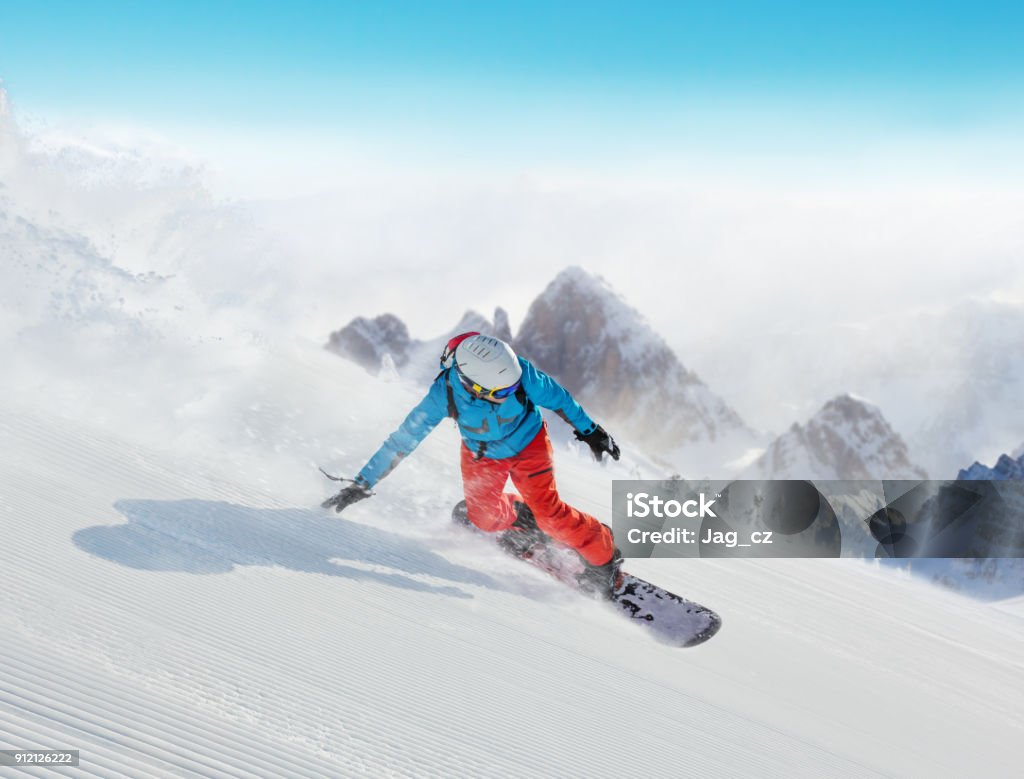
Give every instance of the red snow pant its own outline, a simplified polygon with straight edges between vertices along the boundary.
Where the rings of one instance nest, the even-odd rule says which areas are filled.
[[[558,495],[553,474],[552,446],[545,425],[519,455],[502,459],[474,458],[474,454],[463,444],[461,448],[461,464],[468,518],[479,529],[489,532],[503,531],[513,525],[517,517],[513,502],[518,496],[503,491],[509,475],[526,504],[532,510],[539,528],[554,539],[576,550],[585,560],[594,565],[603,565],[611,559],[615,544],[610,530],[593,517],[564,503]]]

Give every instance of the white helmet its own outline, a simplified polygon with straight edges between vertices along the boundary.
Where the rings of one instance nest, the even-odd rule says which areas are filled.
[[[475,334],[459,342],[454,353],[454,364],[459,374],[481,388],[485,393],[489,391],[497,397],[496,391],[514,387],[521,380],[522,368],[513,349],[502,340],[487,335]]]

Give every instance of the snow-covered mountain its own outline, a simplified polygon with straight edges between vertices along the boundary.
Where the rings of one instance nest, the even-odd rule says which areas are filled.
[[[1001,506],[984,518],[985,526],[979,531],[977,543],[980,548],[975,552],[979,556],[1021,557],[1024,553],[1024,529],[1021,525],[1021,519],[1024,515],[1024,493],[1019,482],[1024,482],[1024,452],[1014,459],[1011,455],[1001,455],[995,466],[990,468],[977,462],[959,472],[957,479],[966,481],[979,480],[990,481],[989,489],[998,495]],[[1001,561],[1002,565],[1015,564],[1017,573],[1024,572],[1024,558],[1011,561]],[[1024,578],[1018,575],[1016,579],[1017,586],[1024,582]]]
[[[944,586],[986,600],[994,600],[1019,597],[1024,589],[1024,532],[1019,521],[1024,514],[1024,493],[1019,489],[1001,486],[999,482],[1024,480],[1024,447],[1010,455],[1001,455],[995,466],[989,467],[977,462],[959,472],[957,480],[980,480],[996,482],[985,489],[998,495],[994,511],[982,518],[982,525],[976,533],[971,553],[985,556],[951,559],[914,560],[910,562],[916,575],[927,577]]]
[[[400,374],[424,383],[436,375],[439,357],[448,341],[455,335],[466,332],[475,331],[495,336],[507,341],[512,341],[507,312],[498,307],[492,321],[472,309],[467,311],[456,325],[442,335],[428,340],[411,339],[406,324],[393,314],[384,314],[371,319],[359,317],[340,329],[330,334],[326,349],[355,362],[376,376],[388,357]]]
[[[777,438],[757,460],[744,471],[743,478],[763,479],[844,480],[877,479],[925,479],[926,472],[911,461],[904,440],[893,430],[877,407],[847,393],[831,400],[803,425],[794,423],[788,431]]]
[[[153,193],[142,191],[133,183],[134,197],[120,190],[118,181],[97,182],[80,178],[77,164],[67,168],[64,156],[52,156],[32,150],[14,122],[8,108],[5,93],[0,88],[0,260],[4,274],[0,289],[0,338],[20,347],[4,368],[6,384],[17,385],[24,375],[19,369],[32,362],[63,361],[85,363],[100,344],[85,344],[93,335],[132,334],[137,345],[143,337],[158,340],[162,322],[181,316],[183,310],[200,317],[198,297],[170,273],[166,251],[145,255],[150,264],[142,265],[137,247],[163,241],[193,248],[194,235],[154,228],[156,222],[165,226],[182,205],[181,191],[168,191],[158,207],[152,208]],[[136,231],[142,227],[136,208],[148,214],[147,236],[136,244]],[[120,233],[116,238],[109,226],[115,222]],[[109,207],[98,222],[94,216]]]
[[[159,329],[159,322],[185,317],[204,321],[208,338],[246,323],[254,329],[300,317],[305,305],[290,294],[294,285],[283,248],[256,225],[242,204],[215,201],[203,183],[202,172],[186,160],[162,159],[147,149],[92,145],[75,138],[39,138],[22,133],[5,104],[0,98],[0,247],[4,259],[19,267],[18,285],[2,290],[20,308],[35,307],[35,322],[66,316],[71,308],[90,311],[89,325]],[[41,283],[24,271],[40,265],[52,283]],[[26,299],[19,300],[19,289],[27,292]]]
[[[757,435],[745,425],[742,419],[694,373],[689,371],[638,311],[629,305],[603,279],[575,266],[563,270],[532,303],[514,341],[515,349],[556,378],[587,406],[608,419],[608,426],[617,428],[655,453],[667,454],[697,443],[721,444],[734,450],[753,444]]]
[[[963,469],[957,474],[957,479],[976,480],[1024,480],[1024,452],[1016,457],[1006,454],[1000,455],[994,467],[986,466],[976,461],[968,469]]]
[[[566,386],[610,430],[684,470],[703,475],[734,459],[759,441],[758,436],[693,373],[689,371],[640,314],[613,291],[603,279],[575,266],[562,271],[532,303],[514,338],[505,311],[497,308],[493,322],[472,311],[445,335],[425,342],[411,339],[404,324],[390,313],[371,320],[359,317],[331,335],[326,347],[376,373],[388,353],[401,373],[422,382],[436,373],[437,358],[447,340],[456,333],[475,329],[511,341],[518,352]]]
[[[811,321],[800,330],[748,332],[743,360],[721,360],[722,343],[694,344],[690,362],[700,366],[713,386],[730,386],[729,398],[742,416],[758,427],[777,430],[816,411],[824,400],[847,391],[874,400],[908,445],[912,459],[937,478],[952,478],[963,465],[975,459],[994,461],[1006,448],[1006,440],[1024,440],[1024,365],[1024,303],[1009,300],[969,299],[927,309],[886,310],[854,322],[826,324]]]
[[[387,313],[373,318],[358,317],[344,327],[331,333],[325,348],[358,364],[375,375],[379,371],[386,356],[390,356],[395,368],[402,368],[408,363],[411,341],[407,326],[395,315]]]

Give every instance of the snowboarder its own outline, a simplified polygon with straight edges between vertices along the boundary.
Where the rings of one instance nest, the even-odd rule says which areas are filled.
[[[599,462],[606,453],[617,461],[621,452],[610,435],[590,418],[565,388],[516,353],[503,340],[473,332],[451,338],[441,357],[441,370],[425,396],[360,471],[353,483],[322,504],[338,511],[371,495],[372,488],[395,468],[446,415],[455,419],[462,438],[461,463],[467,518],[478,530],[501,534],[502,545],[515,551],[519,538],[529,543],[530,534],[539,530],[577,552],[586,565],[578,579],[582,590],[609,597],[617,582],[622,558],[608,526],[560,500],[554,478],[551,443],[539,407],[549,408],[574,428],[576,437],[587,444]],[[522,498],[503,491],[509,475]]]

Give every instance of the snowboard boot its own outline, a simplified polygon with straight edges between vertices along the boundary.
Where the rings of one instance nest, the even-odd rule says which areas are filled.
[[[517,512],[517,518],[511,527],[503,532],[498,539],[498,545],[505,551],[514,556],[526,559],[532,556],[533,548],[538,544],[542,544],[551,539],[539,529],[531,509],[524,503],[520,501],[513,501]]]
[[[580,591],[586,594],[610,601],[615,591],[622,585],[622,577],[621,566],[623,559],[621,552],[618,547],[615,547],[612,557],[608,562],[602,565],[594,565],[585,561],[586,567],[577,577],[577,583]]]

